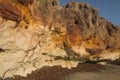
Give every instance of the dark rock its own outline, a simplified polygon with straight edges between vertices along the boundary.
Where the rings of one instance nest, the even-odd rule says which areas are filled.
[[[85,50],[91,54],[91,55],[95,55],[96,54],[101,53],[102,50],[100,49],[87,49]]]
[[[0,53],[3,52],[5,51],[1,48],[0,49]]]
[[[16,0],[19,2],[23,4],[23,5],[27,5],[32,4],[34,0]]]

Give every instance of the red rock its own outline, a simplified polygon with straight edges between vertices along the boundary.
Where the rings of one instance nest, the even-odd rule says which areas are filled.
[[[5,18],[8,19],[15,20],[19,21],[21,18],[21,12],[18,8],[16,4],[15,6],[14,3],[13,4],[11,0],[0,0],[0,15]]]

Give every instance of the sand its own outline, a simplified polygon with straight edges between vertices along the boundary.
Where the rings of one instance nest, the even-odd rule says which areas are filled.
[[[120,80],[120,66],[114,65],[108,65],[107,64],[106,69],[102,70],[99,72],[78,72],[71,74],[68,76],[66,76],[65,80]]]
[[[85,64],[80,64],[75,68],[69,69],[63,68],[59,66],[54,66],[52,67],[46,66],[38,70],[34,71],[30,74],[27,75],[27,77],[24,77],[16,75],[15,74],[14,79],[12,78],[7,78],[4,80],[120,80],[120,65],[115,65],[111,64],[103,66],[104,65],[94,64],[87,63]],[[1,78],[0,80],[2,80]]]

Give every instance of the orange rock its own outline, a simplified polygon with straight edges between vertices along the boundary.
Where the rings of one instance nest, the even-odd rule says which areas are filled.
[[[80,30],[78,26],[67,26],[67,35],[66,39],[68,44],[71,46],[80,46],[82,42],[82,38],[80,32]]]

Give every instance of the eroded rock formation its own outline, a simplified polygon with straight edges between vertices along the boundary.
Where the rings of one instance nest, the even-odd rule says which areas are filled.
[[[10,77],[14,75],[18,75],[25,76],[33,71],[41,68],[44,66],[49,66],[60,65],[60,66],[69,68],[76,67],[78,63],[83,63],[89,61],[97,61],[106,59],[113,60],[119,59],[120,55],[120,28],[112,24],[112,23],[101,17],[100,18],[98,13],[99,13],[98,9],[94,8],[88,4],[87,3],[71,2],[69,3],[65,6],[60,6],[59,0],[0,0],[0,77],[4,78],[6,77]]]

